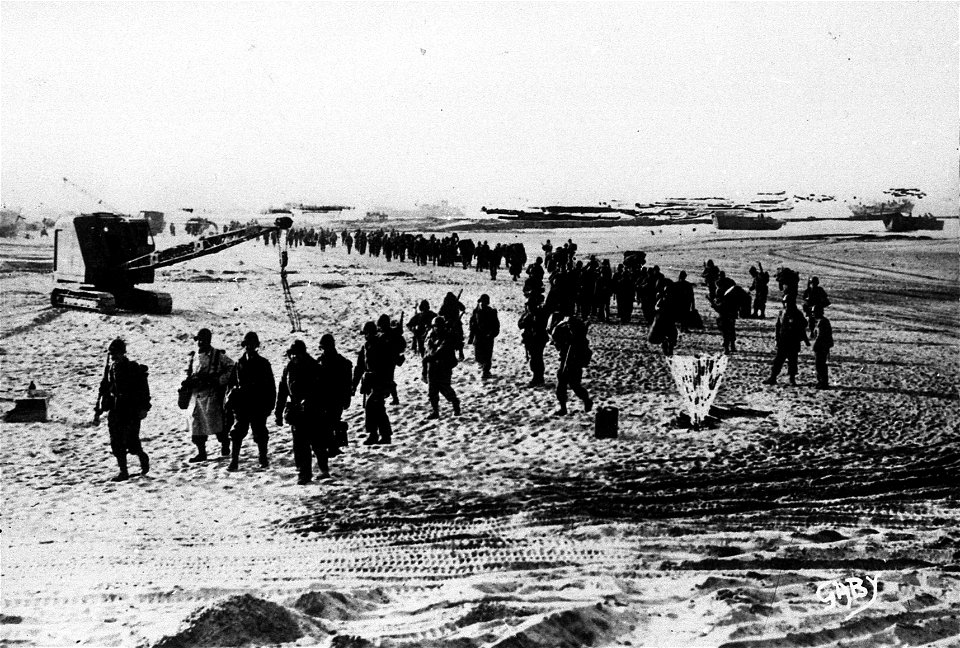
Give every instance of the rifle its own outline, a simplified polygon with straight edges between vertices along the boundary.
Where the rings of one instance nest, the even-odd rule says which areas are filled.
[[[109,375],[110,357],[108,352],[105,362],[101,383],[98,389],[98,394],[94,410],[93,425],[99,425],[102,412],[106,411],[108,408],[104,406],[104,395],[102,390],[103,384],[109,380]]]
[[[462,305],[462,303],[460,299],[462,295],[463,289],[461,288],[457,295],[457,300],[460,305]],[[462,319],[463,315],[465,312],[465,307],[464,310],[460,310],[459,313],[459,319],[463,320]]]

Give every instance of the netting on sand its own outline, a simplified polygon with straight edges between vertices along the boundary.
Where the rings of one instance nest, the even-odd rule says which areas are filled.
[[[688,410],[693,427],[698,427],[708,414],[718,392],[722,377],[728,362],[728,356],[721,354],[688,356],[674,355],[668,358],[672,373],[682,399]]]

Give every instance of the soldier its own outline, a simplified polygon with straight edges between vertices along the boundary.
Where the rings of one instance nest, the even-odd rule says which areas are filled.
[[[464,360],[463,348],[464,344],[463,326],[461,321],[462,315],[465,311],[465,307],[452,292],[448,292],[444,298],[438,314],[444,317],[450,333],[457,347],[458,354],[460,362]]]
[[[803,310],[809,319],[809,324],[811,333],[814,325],[814,317],[813,312],[816,307],[826,308],[830,305],[830,301],[824,289],[819,286],[819,278],[814,276],[809,279],[808,285],[803,294],[804,304]]]
[[[736,323],[744,301],[744,294],[749,301],[749,295],[732,280],[724,276],[718,279],[715,290],[717,294],[711,304],[718,314],[716,321],[722,336],[724,354],[736,353]]]
[[[488,251],[487,262],[491,279],[496,280],[498,271],[503,254],[503,250],[501,244],[497,243],[493,249]]]
[[[458,248],[461,255],[462,265],[463,269],[467,269],[471,265],[475,249],[475,243],[470,239],[466,239],[459,241]]]
[[[676,322],[676,316],[678,309],[676,304],[677,300],[672,282],[668,279],[664,278],[661,285],[655,307],[654,319],[649,331],[648,342],[660,345],[665,356],[672,355],[678,341],[678,330]]]
[[[414,342],[413,346],[416,353],[422,358],[425,353],[425,341],[429,330],[436,315],[430,308],[428,300],[422,300],[419,305],[418,312],[411,317],[407,324],[407,328],[412,332]]]
[[[567,388],[570,387],[583,403],[585,412],[589,412],[593,403],[587,391],[582,385],[583,369],[588,365],[592,355],[589,345],[586,326],[578,317],[571,316],[564,319],[552,329],[551,338],[559,353],[560,362],[557,374],[556,395],[560,406],[557,415],[567,415]]]
[[[230,442],[228,421],[223,408],[225,388],[229,380],[234,363],[226,354],[224,350],[213,348],[212,343],[212,332],[206,328],[201,328],[193,339],[197,342],[196,362],[197,370],[185,381],[193,392],[187,409],[188,417],[188,430],[198,451],[197,455],[188,460],[193,463],[207,461],[206,445],[207,437],[213,435],[221,442],[221,457],[230,456]]]
[[[765,307],[768,296],[769,273],[765,272],[762,267],[762,264],[758,263],[759,267],[759,272],[756,267],[751,266],[749,273],[752,278],[752,282],[749,291],[754,294],[751,312],[751,317],[765,319]]]
[[[388,315],[382,314],[377,321],[378,334],[389,344],[394,356],[393,368],[389,371],[389,379],[392,385],[391,393],[392,405],[399,405],[399,400],[394,376],[395,372],[395,367],[402,365],[405,359],[403,353],[406,348],[406,341],[403,335],[401,325],[392,323]]]
[[[319,374],[319,386],[321,397],[319,403],[319,409],[322,437],[327,446],[329,457],[340,455],[340,447],[346,444],[346,424],[342,420],[343,411],[349,407],[352,394],[352,362],[337,352],[334,336],[325,333],[320,339]]]
[[[455,416],[461,415],[460,402],[452,386],[452,371],[457,363],[455,338],[447,322],[445,317],[438,315],[433,322],[433,326],[427,338],[427,353],[424,358],[426,368],[428,384],[428,397],[431,407],[431,413],[427,419],[439,419],[439,397],[441,393],[451,405]]]
[[[525,349],[533,377],[526,387],[535,387],[545,384],[544,376],[545,368],[543,355],[548,338],[546,324],[547,314],[540,304],[542,297],[534,297],[527,302],[524,314],[519,318],[518,327],[522,330],[521,339]]]
[[[242,442],[250,428],[259,452],[259,463],[262,468],[268,467],[269,463],[267,454],[269,434],[266,425],[266,420],[274,406],[276,397],[276,388],[271,365],[267,359],[259,355],[260,342],[257,334],[251,331],[245,335],[240,345],[246,350],[233,367],[228,384],[225,406],[233,415],[235,419],[230,435],[232,443],[231,460],[227,470],[233,472],[238,470],[238,466]]]
[[[711,258],[705,262],[702,274],[704,281],[708,288],[708,301],[713,302],[716,296],[717,284],[720,274],[720,270],[714,263]]]
[[[675,305],[676,309],[675,317],[681,331],[686,332],[691,325],[696,313],[694,287],[686,279],[688,274],[684,271],[680,271],[677,281],[673,284],[673,293],[676,299]]]
[[[298,471],[298,485],[304,485],[312,482],[312,456],[316,456],[322,477],[329,478],[329,470],[326,445],[323,441],[319,421],[319,410],[317,400],[319,392],[319,367],[317,361],[308,354],[305,342],[296,339],[287,352],[288,362],[283,372],[278,391],[275,410],[276,426],[282,426],[284,419],[290,426],[293,439],[294,460]]]
[[[364,344],[359,351],[354,370],[352,389],[353,395],[359,390],[364,397],[365,427],[367,435],[363,445],[390,444],[392,440],[392,430],[385,406],[385,401],[395,387],[392,378],[395,367],[396,353],[390,342],[379,335],[376,323],[366,322],[362,329]]]
[[[625,324],[629,323],[632,314],[634,302],[634,285],[632,280],[626,272],[623,264],[618,264],[617,269],[613,274],[611,280],[613,292],[616,299],[618,316],[620,323]]]
[[[798,295],[800,276],[798,272],[786,267],[779,267],[775,273],[775,278],[777,279],[778,285],[784,297],[791,297],[795,299]]]
[[[834,343],[831,324],[824,314],[824,306],[816,305],[813,310],[815,321],[812,334],[817,378],[817,389],[829,389],[828,360],[830,351]]]
[[[779,315],[776,325],[776,355],[774,360],[770,377],[763,384],[774,385],[785,361],[788,365],[788,371],[790,384],[795,386],[798,369],[798,357],[801,342],[810,345],[807,335],[805,318],[796,305],[795,296],[789,293],[783,298],[784,308]]]
[[[108,360],[100,386],[97,405],[93,422],[98,425],[102,411],[108,411],[108,428],[111,448],[119,467],[119,474],[109,480],[113,483],[128,480],[127,455],[132,454],[139,458],[142,476],[149,473],[149,457],[143,449],[139,438],[141,422],[146,416],[151,407],[147,367],[127,359],[125,341],[117,337],[108,347]]]
[[[482,378],[487,380],[491,375],[492,357],[495,337],[499,335],[500,327],[497,310],[489,306],[490,300],[488,295],[484,294],[479,298],[477,306],[473,312],[469,324],[470,335],[468,341],[474,345],[476,360],[482,370]]]
[[[605,323],[609,322],[610,316],[610,302],[613,292],[613,275],[609,260],[605,258],[600,265],[596,280],[595,291],[595,304],[594,313]]]

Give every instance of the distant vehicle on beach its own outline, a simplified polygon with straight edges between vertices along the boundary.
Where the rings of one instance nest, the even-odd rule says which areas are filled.
[[[381,222],[388,220],[388,215],[386,213],[378,211],[367,211],[363,219],[364,221]]]
[[[906,232],[924,230],[941,231],[944,227],[944,221],[937,219],[928,213],[920,216],[916,216],[894,212],[882,218],[886,230],[892,232]]]
[[[151,235],[156,235],[163,231],[165,220],[164,212],[156,211],[144,210],[139,212],[139,216],[144,219],[149,223]]]
[[[766,216],[762,214],[755,216],[749,216],[741,214],[729,213],[721,213],[715,212],[712,217],[713,222],[718,230],[779,230],[785,223],[785,221]]]
[[[20,221],[25,219],[18,211],[3,209],[0,213],[0,237],[8,237],[15,236],[20,229]]]

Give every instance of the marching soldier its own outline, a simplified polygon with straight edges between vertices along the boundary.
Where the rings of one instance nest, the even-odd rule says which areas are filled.
[[[547,314],[540,304],[541,300],[531,299],[527,304],[524,313],[518,321],[518,328],[522,329],[521,339],[526,351],[532,376],[531,380],[526,386],[535,387],[545,384],[544,377],[545,370],[544,359],[544,349],[548,341],[547,328]]]
[[[320,339],[319,374],[320,394],[319,409],[322,437],[327,446],[329,457],[340,455],[340,447],[346,444],[346,424],[342,420],[343,411],[349,407],[352,394],[352,362],[337,352],[334,336],[325,333]]]
[[[482,370],[482,378],[487,380],[491,375],[492,357],[495,337],[499,335],[500,325],[496,309],[489,307],[490,299],[488,295],[484,294],[479,297],[477,308],[473,311],[469,324],[470,336],[468,341],[474,345],[476,360]]]
[[[278,391],[275,412],[276,423],[279,428],[285,422],[290,426],[293,439],[294,460],[298,471],[298,485],[306,485],[312,481],[312,457],[316,456],[322,477],[329,478],[329,470],[326,445],[322,439],[319,420],[317,399],[319,394],[319,368],[316,360],[308,354],[305,342],[296,339],[287,352],[288,362],[283,372]]]
[[[551,338],[559,353],[560,363],[557,374],[556,395],[560,406],[557,415],[567,415],[567,387],[571,388],[584,404],[584,411],[589,413],[593,404],[587,391],[582,384],[583,369],[588,365],[592,355],[589,345],[586,326],[578,317],[570,316],[561,321],[552,331]]]
[[[428,332],[436,315],[430,308],[428,300],[421,300],[418,311],[407,323],[407,327],[412,333],[414,342],[413,346],[416,353],[422,358],[425,353],[425,343]]]
[[[193,463],[207,461],[206,442],[208,436],[214,435],[221,443],[221,456],[225,457],[230,456],[229,424],[225,426],[226,414],[223,407],[225,388],[229,379],[234,363],[222,349],[217,349],[212,346],[212,332],[206,328],[201,328],[194,338],[197,344],[196,363],[198,369],[185,381],[192,392],[188,409],[188,431],[199,452],[188,461]]]
[[[233,472],[238,470],[241,446],[249,428],[258,447],[259,465],[265,469],[269,464],[267,453],[269,435],[266,425],[266,420],[274,406],[276,397],[276,387],[270,362],[259,354],[260,342],[257,333],[251,331],[245,335],[241,344],[245,351],[235,364],[229,380],[225,407],[232,412],[235,419],[230,435],[232,443],[230,463],[227,470]]]
[[[143,449],[139,438],[141,422],[146,416],[151,407],[147,367],[127,359],[125,341],[117,337],[108,347],[108,360],[99,389],[98,401],[95,410],[94,423],[98,425],[102,411],[108,411],[108,428],[111,448],[119,467],[119,473],[109,481],[120,482],[130,479],[127,468],[127,454],[136,455],[140,461],[141,475],[147,475],[149,471],[149,457]]]
[[[433,320],[433,325],[427,340],[427,353],[424,358],[428,382],[428,397],[431,407],[431,413],[427,419],[439,419],[439,397],[441,393],[451,405],[455,416],[460,416],[460,402],[452,386],[452,370],[457,365],[456,348],[456,342],[444,317],[439,315]]]
[[[443,316],[456,345],[460,362],[464,360],[463,348],[464,344],[463,325],[461,319],[466,307],[460,302],[459,297],[449,291],[444,298],[443,302],[437,314]]]
[[[392,430],[390,421],[386,411],[385,402],[395,386],[392,379],[396,363],[396,352],[390,342],[379,334],[375,323],[367,321],[362,328],[364,343],[359,352],[354,370],[352,391],[355,395],[358,389],[364,397],[365,425],[367,436],[363,445],[390,444],[392,440]]]

